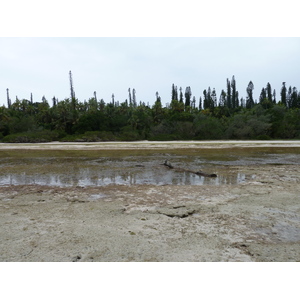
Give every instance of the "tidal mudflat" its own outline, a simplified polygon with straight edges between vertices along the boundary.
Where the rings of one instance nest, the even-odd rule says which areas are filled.
[[[294,141],[232,142],[145,142],[128,143],[88,143],[0,144],[0,216],[0,261],[290,261],[300,261],[300,142]],[[179,168],[218,174],[216,178],[209,178],[166,168],[163,164],[166,159]]]

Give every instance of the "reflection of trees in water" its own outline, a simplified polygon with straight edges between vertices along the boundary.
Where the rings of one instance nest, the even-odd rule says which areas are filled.
[[[121,180],[125,182],[128,182],[128,180],[131,185],[133,180],[132,178],[132,174],[129,172],[125,172],[121,175],[120,176]]]
[[[139,184],[152,184],[161,185],[165,184],[182,185],[216,185],[227,184],[232,185],[237,184],[246,180],[251,180],[253,177],[238,173],[234,174],[218,174],[217,178],[202,177],[188,172],[177,172],[173,170],[167,170],[163,168],[159,169],[133,169],[129,171],[122,169],[107,170],[109,169],[102,170],[98,168],[90,167],[83,167],[75,166],[61,169],[55,173],[46,173],[46,171],[42,174],[28,174],[28,172],[24,172],[17,174],[0,175],[0,185],[9,184],[13,185],[28,184],[36,184],[54,186],[102,186],[110,184],[126,184],[130,185]]]
[[[174,177],[172,179],[172,184],[177,185],[190,185],[191,183],[191,174],[190,174],[187,172],[174,172]]]

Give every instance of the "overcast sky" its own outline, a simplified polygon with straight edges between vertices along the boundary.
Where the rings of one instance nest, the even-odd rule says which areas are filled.
[[[122,102],[128,98],[128,88],[135,89],[137,101],[153,104],[158,91],[164,105],[171,101],[171,88],[173,83],[184,91],[189,86],[198,103],[200,95],[203,99],[203,90],[209,87],[216,89],[218,100],[222,89],[226,90],[226,79],[235,76],[237,89],[240,97],[246,98],[246,89],[250,79],[254,84],[254,98],[258,99],[262,88],[269,82],[279,98],[283,80],[289,86],[300,88],[300,38],[296,37],[297,10],[292,8],[295,2],[286,0],[285,4],[254,0],[247,9],[238,1],[231,0],[225,1],[212,0],[200,6],[198,1],[186,0],[184,4],[177,1],[142,1],[133,0],[123,1],[112,0],[107,4],[97,1],[86,0],[84,7],[75,1],[57,0],[42,2],[33,0],[23,1],[12,0],[7,2],[5,11],[0,20],[0,105],[7,104],[6,90],[8,87],[11,100],[20,99],[29,99],[32,92],[34,101],[40,101],[44,95],[51,105],[54,96],[60,100],[70,97],[69,71],[72,71],[75,94],[79,101],[89,100],[96,90],[97,98],[109,103],[114,92],[115,100]],[[284,13],[285,6],[288,13]]]
[[[1,49],[0,54],[1,71],[0,76],[0,103],[6,105],[6,89],[9,88],[10,98],[14,101],[17,95],[19,99],[29,99],[32,92],[34,101],[40,101],[44,95],[50,104],[53,96],[61,100],[70,97],[69,71],[72,71],[75,94],[79,101],[87,100],[92,97],[95,90],[99,99],[103,98],[105,102],[110,102],[113,92],[116,100],[122,102],[128,98],[128,88],[135,89],[137,101],[153,104],[155,100],[155,95],[158,91],[163,104],[170,102],[172,84],[183,88],[183,93],[187,86],[191,86],[192,94],[198,102],[200,95],[203,99],[203,90],[209,87],[216,89],[218,99],[222,89],[226,90],[226,79],[235,76],[237,88],[240,97],[246,97],[246,89],[250,79],[254,84],[254,97],[258,98],[262,88],[269,82],[279,98],[281,86],[283,81],[289,86],[300,88],[300,38],[147,38],[102,38],[21,38],[0,38]]]

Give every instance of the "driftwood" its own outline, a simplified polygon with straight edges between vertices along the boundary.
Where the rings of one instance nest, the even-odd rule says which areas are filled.
[[[176,171],[189,172],[195,174],[199,176],[208,177],[217,177],[217,175],[215,174],[211,174],[205,173],[200,170],[201,171],[195,171],[187,169],[182,168],[178,168],[171,165],[171,163],[170,163],[166,160],[163,165],[171,169],[178,170]]]

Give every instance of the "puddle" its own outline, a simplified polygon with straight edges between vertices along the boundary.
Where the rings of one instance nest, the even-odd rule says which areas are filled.
[[[31,174],[31,172],[24,172],[20,174],[12,174],[0,175],[0,185],[27,185],[32,184],[67,187],[68,186],[102,186],[112,184],[127,185],[146,184],[165,185],[169,184],[176,185],[202,185],[206,184],[210,185],[231,184],[237,184],[246,180],[246,176],[243,174],[220,175],[216,178],[211,178],[203,177],[187,172],[178,172],[162,167],[155,170],[143,169],[145,170],[136,170],[134,167],[127,171],[116,169],[111,171],[99,170],[88,168],[84,168],[75,170],[70,168],[63,173],[63,170],[55,173],[51,172],[44,174]]]
[[[238,172],[236,166],[264,164],[300,164],[300,154],[298,150],[296,153],[276,152],[273,148],[271,154],[268,149],[252,150],[232,149],[228,150],[212,149],[208,150],[172,150],[167,152],[155,151],[136,151],[131,155],[130,151],[113,151],[109,152],[93,151],[56,152],[50,151],[40,151],[24,153],[24,157],[19,153],[0,156],[0,185],[16,185],[33,184],[64,187],[71,186],[103,186],[111,184],[128,185],[150,184],[159,185],[221,185],[225,184],[236,185],[253,179],[256,174],[246,175]],[[179,172],[174,169],[169,169],[162,165],[165,160],[169,160],[174,167],[217,174],[217,178],[202,177],[189,172]]]

